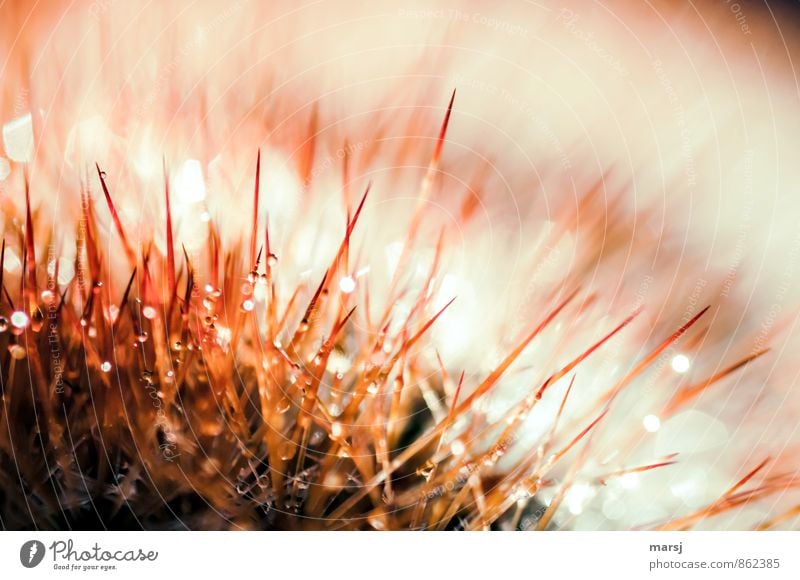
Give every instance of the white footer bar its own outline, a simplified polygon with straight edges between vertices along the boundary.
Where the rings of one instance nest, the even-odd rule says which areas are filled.
[[[465,579],[546,578],[735,578],[800,579],[800,532],[693,532],[681,533],[635,532],[493,532],[471,533],[443,532],[173,532],[0,532],[0,578],[158,578],[190,573],[202,574],[202,578],[223,577],[257,578],[289,580],[315,578],[322,580]]]

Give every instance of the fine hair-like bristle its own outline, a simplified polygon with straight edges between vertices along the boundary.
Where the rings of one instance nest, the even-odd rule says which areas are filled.
[[[566,421],[564,411],[576,396],[573,387],[585,361],[634,323],[642,308],[635,308],[563,362],[550,368],[494,423],[477,410],[526,349],[558,322],[570,328],[589,304],[604,299],[568,279],[548,292],[547,308],[523,321],[527,328],[487,375],[452,378],[438,352],[435,365],[420,347],[456,297],[438,305],[434,299],[442,280],[440,265],[446,238],[440,234],[429,270],[414,280],[404,276],[414,253],[425,205],[434,188],[456,93],[452,93],[383,306],[377,309],[366,282],[353,277],[360,266],[353,236],[371,199],[369,184],[355,207],[348,207],[340,241],[324,273],[291,289],[281,285],[281,258],[270,242],[269,223],[258,229],[262,151],[256,154],[251,227],[236,244],[224,244],[210,220],[207,253],[199,265],[174,235],[167,160],[164,164],[164,248],[151,239],[135,247],[119,216],[106,174],[95,166],[129,275],[121,285],[110,272],[110,259],[101,246],[97,213],[88,191],[81,192],[82,217],[78,229],[75,277],[59,284],[58,256],[36,254],[36,240],[48,232],[37,230],[26,186],[25,230],[3,239],[2,261],[8,244],[16,244],[24,256],[18,281],[0,271],[3,361],[0,427],[0,504],[4,528],[299,529],[545,529],[555,525],[559,508],[592,452],[592,439],[623,392],[671,346],[692,332],[709,307],[680,322],[649,351],[625,362],[631,369],[602,393],[585,413]],[[758,457],[756,466],[710,505],[670,520],[653,522],[651,527],[679,529],[798,485],[787,470],[759,479],[770,459]],[[519,445],[519,429],[551,388],[565,382],[552,422],[534,444]],[[666,417],[719,381],[765,353],[763,349],[678,392],[663,410]],[[596,486],[630,474],[668,470],[682,458],[672,455],[605,473],[591,483]],[[411,309],[400,319],[392,306],[401,297],[412,297]],[[304,182],[313,180],[313,153],[307,153]],[[540,499],[543,489],[551,491],[548,502]]]

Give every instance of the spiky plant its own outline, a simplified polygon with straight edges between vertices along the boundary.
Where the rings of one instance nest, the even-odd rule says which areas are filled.
[[[421,348],[452,300],[440,308],[434,302],[448,242],[440,235],[430,267],[421,279],[406,277],[420,232],[424,203],[415,213],[381,309],[355,273],[360,267],[352,241],[371,187],[347,213],[338,247],[322,278],[290,289],[281,284],[282,262],[266,228],[258,228],[261,155],[256,161],[251,232],[238,243],[225,246],[213,221],[193,226],[209,228],[207,252],[195,260],[175,237],[169,178],[165,180],[164,251],[152,241],[136,244],[120,219],[106,173],[95,167],[121,255],[105,254],[95,198],[83,187],[77,237],[76,276],[60,283],[58,255],[40,251],[53,246],[52,231],[37,226],[27,189],[25,218],[4,232],[3,264],[8,244],[23,256],[18,276],[1,275],[2,410],[0,414],[0,514],[3,528],[294,529],[544,529],[558,525],[561,504],[591,456],[593,436],[625,389],[696,324],[709,308],[698,311],[644,355],[623,362],[631,367],[582,413],[567,419],[565,413],[580,366],[635,319],[636,309],[564,362],[548,369],[498,421],[489,421],[479,407],[525,350],[561,322],[572,328],[589,305],[602,298],[567,280],[544,293],[546,307],[521,322],[528,328],[487,376],[454,375],[442,359]],[[707,507],[652,525],[686,529],[703,520],[797,485],[789,471],[756,481],[765,459]],[[535,445],[518,442],[523,423],[556,385],[566,386]],[[706,379],[678,391],[664,410],[666,417],[729,374],[761,355],[761,350]],[[596,475],[591,484],[600,486],[628,474],[664,470],[681,458],[672,455]],[[418,198],[429,199],[435,181],[453,103],[451,98]],[[110,264],[125,264],[131,276],[120,286]],[[392,305],[402,296],[413,304],[400,318]]]

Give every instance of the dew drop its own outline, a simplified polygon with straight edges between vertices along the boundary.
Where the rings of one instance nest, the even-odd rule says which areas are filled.
[[[691,366],[691,361],[686,355],[682,354],[678,354],[672,359],[671,364],[672,367],[675,372],[682,374],[687,372]]]
[[[7,319],[4,317],[0,317],[0,332],[5,332],[8,328],[9,323]]]
[[[15,344],[9,346],[9,352],[12,358],[16,360],[20,360],[26,357],[26,349],[20,345]]]
[[[659,430],[661,426],[661,422],[659,417],[651,414],[644,417],[643,420],[643,425],[646,431],[653,433]]]
[[[339,283],[339,287],[342,293],[349,294],[355,290],[356,284],[355,279],[351,276],[347,276],[340,279]]]
[[[450,448],[452,454],[456,456],[460,456],[464,454],[465,450],[465,445],[461,439],[457,438],[451,443]]]
[[[288,440],[283,442],[280,446],[279,451],[280,458],[283,460],[288,460],[292,459],[295,455],[296,451],[296,445],[290,440]]]
[[[316,446],[320,444],[324,438],[324,431],[316,431],[309,437],[309,444],[312,446]]]
[[[109,361],[105,361],[101,364],[100,368],[103,372],[107,373],[111,370],[112,366],[110,362]]]
[[[21,329],[27,327],[30,322],[29,317],[24,312],[20,311],[15,311],[11,316],[11,322],[14,327]]]
[[[376,530],[383,530],[386,528],[385,513],[382,508],[378,508],[369,516],[367,520],[370,526],[371,526]]]
[[[278,258],[276,254],[272,253],[271,252],[268,256],[267,260],[267,264],[271,267],[275,266],[278,262]]]
[[[276,405],[276,412],[280,414],[284,414],[290,409],[291,405],[291,401],[286,397],[282,397]]]

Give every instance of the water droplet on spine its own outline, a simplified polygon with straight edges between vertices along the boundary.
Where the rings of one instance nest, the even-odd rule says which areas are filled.
[[[9,323],[7,319],[3,317],[0,316],[0,332],[5,332],[8,328]]]
[[[282,397],[276,405],[276,409],[277,413],[282,414],[287,412],[291,406],[291,401],[286,397]]]
[[[450,448],[453,455],[458,456],[463,455],[465,451],[465,447],[464,443],[461,439],[457,438],[451,443]]]
[[[386,528],[385,513],[382,508],[377,508],[368,518],[368,523],[376,530],[383,530]]]
[[[14,327],[21,329],[27,327],[30,321],[28,315],[21,311],[15,311],[11,316],[11,322]]]
[[[276,254],[272,253],[271,252],[268,256],[267,260],[267,264],[271,267],[275,266],[278,262],[278,258]]]
[[[20,360],[25,358],[26,354],[26,349],[19,344],[9,345],[8,349],[11,356],[13,358],[16,360]]]
[[[316,446],[320,444],[324,438],[324,431],[316,431],[309,437],[309,444],[312,446]]]
[[[296,445],[290,440],[288,440],[283,442],[280,446],[279,451],[280,458],[283,460],[288,460],[292,459],[295,455],[296,451]]]
[[[351,276],[347,276],[340,279],[339,283],[339,287],[342,293],[349,294],[355,290],[356,284],[355,279]]]

